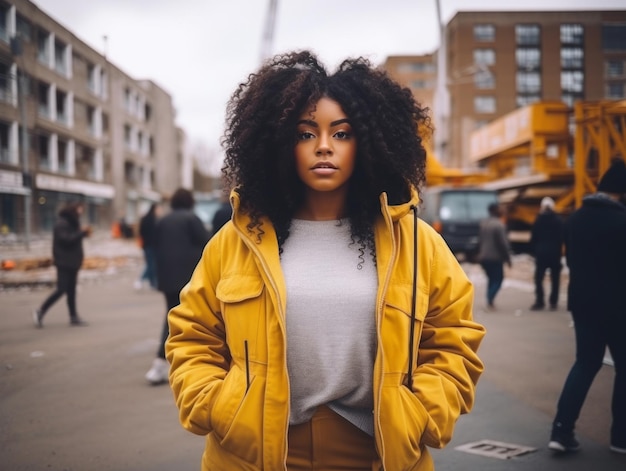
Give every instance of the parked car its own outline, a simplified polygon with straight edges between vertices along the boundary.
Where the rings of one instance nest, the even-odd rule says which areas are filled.
[[[454,254],[472,262],[476,261],[479,247],[479,229],[480,221],[488,216],[488,207],[491,203],[498,202],[498,193],[494,190],[487,190],[476,187],[454,187],[436,186],[427,188],[423,191],[420,217],[433,226],[436,231],[440,233]]]

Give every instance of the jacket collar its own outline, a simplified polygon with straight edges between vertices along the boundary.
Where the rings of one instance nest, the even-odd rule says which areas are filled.
[[[410,200],[404,203],[397,205],[389,205],[387,195],[384,191],[380,196],[381,209],[383,212],[387,211],[394,222],[400,219],[405,216],[412,211],[412,207],[418,205],[420,201],[417,191],[413,189]]]

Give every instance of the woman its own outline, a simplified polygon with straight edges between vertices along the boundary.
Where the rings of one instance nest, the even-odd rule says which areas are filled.
[[[90,227],[80,228],[80,217],[83,212],[83,205],[79,202],[68,202],[58,213],[58,218],[53,230],[53,261],[57,271],[57,285],[55,291],[51,293],[41,306],[33,312],[33,319],[35,326],[39,328],[43,327],[43,318],[52,305],[65,294],[67,298],[67,304],[69,312],[71,326],[84,326],[88,324],[78,315],[76,307],[76,288],[79,270],[82,264],[84,256],[82,243],[84,237],[88,237],[92,231]]]
[[[431,470],[434,464],[425,446],[442,447],[450,440],[457,416],[470,410],[482,364],[476,353],[485,329],[472,321],[473,287],[439,235],[417,218],[418,190],[424,179],[425,152],[417,132],[429,132],[427,112],[415,103],[411,94],[362,59],[344,61],[335,74],[330,76],[312,53],[300,52],[277,57],[239,86],[228,105],[224,174],[232,193],[233,218],[211,239],[191,279],[181,293],[181,304],[169,312],[170,335],[165,348],[171,365],[170,378],[184,428],[207,437],[202,469],[281,470],[336,469]]]
[[[195,201],[192,192],[183,188],[179,188],[173,194],[170,201],[171,212],[159,219],[156,225],[155,240],[155,254],[158,288],[164,295],[166,303],[166,315],[164,319],[158,350],[151,367],[145,376],[146,380],[153,385],[167,383],[169,367],[166,359],[164,345],[169,333],[167,312],[179,303],[179,293],[181,289],[188,281],[195,267],[210,236],[199,217],[193,211]]]

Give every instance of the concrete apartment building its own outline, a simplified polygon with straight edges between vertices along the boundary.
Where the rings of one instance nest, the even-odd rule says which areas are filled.
[[[571,106],[577,100],[626,99],[626,11],[572,11],[458,12],[446,26],[447,87],[450,99],[448,139],[443,153],[437,157],[446,165],[452,167],[469,167],[469,137],[472,131],[497,118],[522,106],[542,100],[562,101]],[[411,87],[410,63],[422,63],[428,56],[405,57],[406,65],[388,61],[385,68],[393,67],[396,75],[403,84]],[[432,78],[432,90],[412,88],[418,97],[434,93],[436,81]],[[432,62],[436,67],[436,55],[432,55]]]
[[[86,205],[85,221],[103,229],[122,216],[130,223],[135,222],[151,203],[174,191],[183,182],[180,168],[188,168],[184,132],[176,127],[172,97],[151,80],[137,80],[122,71],[31,2],[24,0],[0,0],[0,225],[4,233],[45,232],[52,228],[59,205],[68,200],[81,199]]]

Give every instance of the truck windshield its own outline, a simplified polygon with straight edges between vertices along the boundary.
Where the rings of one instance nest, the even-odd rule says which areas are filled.
[[[479,220],[488,217],[488,205],[497,201],[497,193],[488,191],[465,191],[461,190],[452,192],[444,192],[441,194],[440,215],[441,220],[454,220],[458,221]]]

